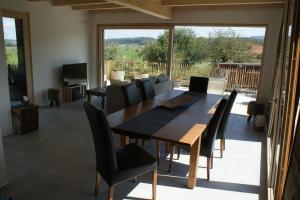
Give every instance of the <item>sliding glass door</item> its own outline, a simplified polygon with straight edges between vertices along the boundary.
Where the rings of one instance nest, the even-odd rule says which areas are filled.
[[[111,84],[112,82],[121,81],[127,81],[135,79],[148,78],[150,77],[168,73],[169,59],[169,28],[161,28],[151,27],[147,28],[143,27],[139,28],[119,27],[111,27],[100,27],[100,31],[102,34],[102,39],[99,51],[102,57],[103,76],[103,80],[102,84],[106,86]]]

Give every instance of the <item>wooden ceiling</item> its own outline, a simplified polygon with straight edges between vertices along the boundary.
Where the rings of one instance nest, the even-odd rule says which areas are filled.
[[[286,0],[27,0],[30,1],[48,1],[54,6],[71,6],[73,10],[86,10],[91,11],[100,10],[106,10],[130,9],[164,19],[172,19],[173,9],[176,7],[186,7],[221,6],[257,6],[261,7],[262,6],[266,7],[271,6],[283,6]]]

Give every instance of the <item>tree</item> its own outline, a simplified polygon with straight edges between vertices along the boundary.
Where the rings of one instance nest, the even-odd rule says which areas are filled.
[[[174,36],[174,61],[178,63],[185,64],[193,64],[201,61],[207,58],[206,48],[207,46],[207,41],[202,38],[197,38],[193,30],[184,28],[175,29]],[[169,34],[167,30],[164,34],[160,35],[157,40],[149,44],[145,45],[145,47],[141,50],[140,55],[142,59],[153,62],[167,62],[168,46],[168,38]]]
[[[118,51],[118,46],[115,44],[109,43],[107,44],[106,44],[104,48],[105,48],[104,51],[104,56],[105,60],[113,60],[117,58],[119,52]]]
[[[248,52],[251,47],[249,45],[245,40],[241,39],[237,33],[235,33],[232,29],[224,30],[226,31],[219,29],[221,30],[216,30],[212,33],[211,33],[209,37],[210,41],[210,46],[209,50],[210,54],[209,56],[212,62],[212,63],[216,64],[220,62],[244,62],[247,60],[249,60],[247,51]]]
[[[151,62],[167,62],[167,46],[163,45],[159,45],[161,44],[158,42],[153,42],[144,46],[142,50],[141,50],[139,54],[142,59]]]

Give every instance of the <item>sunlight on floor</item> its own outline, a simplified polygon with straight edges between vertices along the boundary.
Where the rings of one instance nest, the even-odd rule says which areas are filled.
[[[258,200],[260,195],[251,193],[243,192],[239,192],[228,190],[206,188],[196,187],[191,194],[191,190],[186,188],[181,188],[159,185],[157,187],[157,200],[161,199],[184,200],[182,199],[197,200],[201,199],[210,200],[214,200],[218,199],[227,200],[237,200],[241,199],[254,200]],[[147,183],[140,183],[129,193],[127,199],[151,199],[151,192],[152,185]]]
[[[210,172],[211,172],[211,177],[210,182],[206,180],[206,157],[200,157],[199,163],[197,187],[193,190],[186,188],[184,184],[188,176],[187,167],[189,160],[188,152],[184,151],[182,153],[179,160],[174,160],[171,174],[159,173],[158,177],[157,194],[157,199],[166,199],[179,200],[186,199],[197,200],[201,197],[207,200],[211,199],[234,200],[242,199],[253,200],[258,200],[259,198],[261,156],[261,150],[262,146],[261,142],[236,140],[227,139],[226,142],[227,148],[224,153],[224,156],[221,160],[218,148],[220,143],[217,141],[214,154],[214,165]],[[151,183],[139,183],[128,195],[126,199],[151,199]],[[159,172],[163,170],[161,166]],[[175,158],[178,158],[175,153]]]
[[[248,103],[251,101],[255,101],[256,99],[256,95],[254,94],[249,94],[239,93],[236,98],[235,102],[231,111],[231,113],[236,114],[243,115],[247,115],[247,111]],[[228,94],[230,93],[225,93]]]

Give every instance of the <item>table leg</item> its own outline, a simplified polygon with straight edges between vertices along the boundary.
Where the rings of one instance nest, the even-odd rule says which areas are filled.
[[[127,136],[121,135],[120,138],[120,145],[123,146],[129,144],[129,137]]]
[[[199,157],[200,147],[201,135],[195,142],[192,146],[191,149],[190,153],[189,170],[189,174],[187,186],[188,188],[192,189],[196,186],[197,178],[198,163]]]

